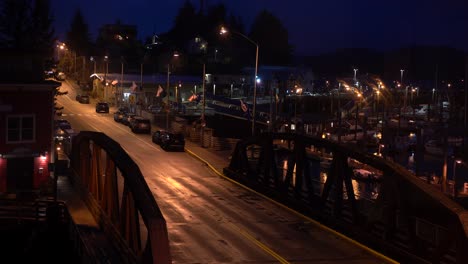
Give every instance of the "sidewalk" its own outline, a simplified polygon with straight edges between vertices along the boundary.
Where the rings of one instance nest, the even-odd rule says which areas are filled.
[[[199,145],[202,143],[192,142],[186,140],[185,151],[189,154],[193,156],[203,162],[214,171],[219,175],[223,175],[223,169],[229,166],[230,161],[233,150],[215,150],[211,148],[205,148]]]

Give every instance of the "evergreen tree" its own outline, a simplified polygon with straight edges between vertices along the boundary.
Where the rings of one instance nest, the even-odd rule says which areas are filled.
[[[0,17],[0,47],[5,48],[19,50],[31,50],[33,47],[31,41],[31,23],[30,16],[31,4],[29,0],[5,0],[0,3],[2,3]]]
[[[259,59],[262,64],[266,64],[285,65],[291,62],[293,48],[289,43],[288,32],[279,19],[268,11],[264,10],[255,18],[249,37],[258,43],[260,47],[260,52]]]
[[[26,75],[32,80],[37,80],[42,79],[43,73],[46,63],[50,60],[53,53],[53,39],[54,31],[52,27],[53,18],[50,11],[50,0],[1,0],[0,5],[0,49],[4,50],[5,54],[19,54],[15,56],[26,58],[31,66],[28,69],[28,73],[22,75]]]
[[[50,0],[36,0],[33,7],[32,12],[32,26],[31,24],[32,45],[42,54],[46,57],[52,57],[53,53],[54,37],[54,30],[52,27],[53,17],[50,11]]]
[[[67,43],[70,48],[75,52],[77,56],[85,56],[89,55],[90,43],[91,43],[88,25],[85,23],[84,18],[80,10],[81,9],[77,9],[71,22],[70,29],[67,33]]]
[[[170,32],[169,32],[167,41],[172,44],[180,50],[184,50],[188,44],[188,42],[197,36],[200,29],[200,22],[196,13],[195,8],[192,3],[188,0],[186,0],[183,6],[179,10],[174,21],[174,25]]]

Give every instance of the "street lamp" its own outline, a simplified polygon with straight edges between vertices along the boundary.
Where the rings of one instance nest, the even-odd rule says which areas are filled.
[[[107,87],[108,85],[107,79],[108,69],[108,57],[106,54],[104,57],[105,66],[106,66],[104,74],[104,100],[107,101],[108,97],[107,93],[108,91]]]
[[[453,168],[453,180],[454,184],[453,185],[453,196],[456,198],[458,196],[457,183],[456,172],[456,168],[457,164],[461,164],[462,162],[462,161],[458,159],[454,159]]]
[[[170,110],[169,101],[169,95],[170,77],[170,63],[168,63],[167,66],[167,81],[166,88],[167,98],[167,102],[166,109],[167,107],[166,114],[166,130],[170,129],[169,128],[169,114]],[[172,56],[172,58],[176,58],[180,56],[179,55],[177,52],[174,52]]]
[[[90,62],[91,60],[94,64],[94,69],[93,73],[96,73],[96,62],[94,58],[94,57],[91,56],[90,58]]]
[[[249,38],[245,35],[241,33],[236,31],[232,31],[232,32],[237,34],[244,38],[256,46],[256,57],[255,66],[254,85],[253,109],[252,112],[252,136],[256,135],[255,134],[256,111],[256,101],[257,83],[258,67],[259,47],[258,43],[254,42],[253,40]],[[225,27],[221,27],[220,32],[221,36],[228,33],[228,31]]]
[[[405,110],[407,106],[407,98],[408,90],[408,86],[405,86],[405,90],[404,105]],[[404,69],[401,69],[400,72],[401,73],[400,78],[400,83],[403,87],[403,81]]]
[[[202,87],[202,93],[203,97],[202,106],[202,114],[201,116],[202,128],[205,127],[206,123],[205,118],[205,113],[206,101],[205,90],[206,90],[205,86],[206,70],[206,66],[204,61],[203,66],[203,70]]]
[[[356,68],[352,69],[354,70],[354,78],[353,79],[356,84],[357,78],[358,77],[356,77],[358,69]]]

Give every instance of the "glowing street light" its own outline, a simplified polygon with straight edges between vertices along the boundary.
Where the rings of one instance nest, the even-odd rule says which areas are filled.
[[[241,33],[236,31],[231,31],[241,36],[256,46],[256,60],[255,65],[254,86],[254,95],[253,100],[252,121],[252,136],[256,135],[255,134],[256,113],[256,98],[257,86],[258,70],[258,65],[259,49],[259,45],[251,39],[249,38],[245,35]],[[223,25],[220,30],[220,34],[223,35],[229,33],[229,32]]]
[[[90,58],[90,62],[91,60],[94,64],[94,69],[93,73],[96,73],[96,62],[94,58],[94,57],[91,56]]]

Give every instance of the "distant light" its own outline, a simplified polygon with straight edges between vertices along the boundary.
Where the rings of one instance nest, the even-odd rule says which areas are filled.
[[[222,35],[228,33],[228,31],[223,25],[220,29],[220,34]]]
[[[261,79],[258,77],[256,77],[256,81],[257,83],[261,83]]]

